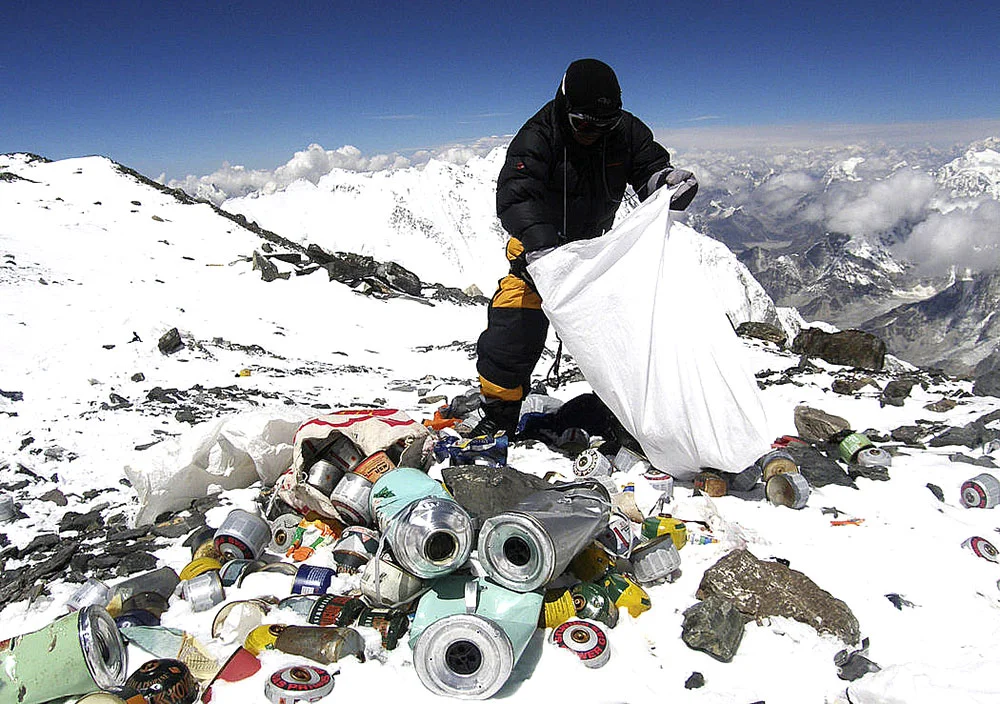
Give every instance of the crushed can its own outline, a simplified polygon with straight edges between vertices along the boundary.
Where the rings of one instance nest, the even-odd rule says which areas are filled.
[[[582,550],[571,560],[569,567],[572,574],[582,581],[593,581],[605,574],[610,567],[612,560],[601,544],[596,542]]]
[[[274,643],[274,649],[288,654],[302,656],[321,663],[331,664],[349,656],[354,656],[361,662],[365,662],[364,640],[356,630],[342,627],[286,626],[279,633]]]
[[[641,532],[642,538],[649,540],[664,535],[670,535],[678,551],[687,544],[687,530],[685,522],[668,515],[648,516],[642,523]]]
[[[410,602],[422,592],[424,585],[424,581],[408,572],[390,560],[386,555],[379,560],[371,560],[367,563],[362,571],[361,584],[361,593],[373,605],[390,607],[403,605]]]
[[[758,464],[754,464],[740,472],[731,476],[729,480],[729,486],[731,490],[739,492],[749,492],[756,486],[761,479],[763,474],[762,468]]]
[[[610,501],[607,491],[594,484],[570,486],[560,490],[545,490],[531,494],[508,511],[489,518],[483,523],[478,542],[478,556],[486,573],[499,584],[515,591],[528,592],[542,587],[564,571],[572,559],[607,527],[610,517]]]
[[[243,647],[248,651],[255,656],[266,650],[275,650],[274,645],[279,635],[287,626],[280,624],[266,624],[254,628],[244,639]]]
[[[605,590],[617,608],[626,608],[631,616],[635,618],[651,608],[651,601],[647,592],[641,587],[626,576],[610,570],[599,583]]]
[[[961,489],[961,503],[968,508],[978,508],[987,509],[995,507],[1000,500],[1000,481],[992,475],[987,473],[982,473],[962,483]]]
[[[113,593],[111,604],[119,604],[123,609],[126,602],[141,594],[155,594],[161,597],[164,604],[174,593],[180,581],[179,575],[171,568],[166,566],[142,574],[131,577],[112,586]],[[147,608],[145,604],[139,605],[133,604],[132,608]],[[151,597],[146,597],[147,602]],[[167,609],[164,605],[163,610]]]
[[[70,611],[76,611],[85,606],[96,605],[106,608],[110,603],[112,599],[113,591],[109,586],[99,579],[91,577],[86,580],[71,596],[67,603],[67,609]]]
[[[130,675],[126,682],[126,686],[142,695],[148,704],[193,704],[198,698],[200,692],[198,683],[185,663],[175,659],[155,659],[146,662]]]
[[[316,666],[300,664],[284,667],[273,673],[267,680],[265,684],[265,695],[272,704],[297,704],[301,702],[315,702],[325,698],[332,692],[335,680],[327,670]]]
[[[702,471],[694,477],[694,488],[707,496],[715,498],[725,496],[728,490],[727,481],[721,476],[713,472]]]
[[[583,582],[572,587],[570,591],[574,602],[577,617],[599,621],[612,628],[617,625],[619,618],[618,609],[608,592],[602,585],[591,582]]]
[[[397,467],[384,451],[379,451],[370,456],[365,459],[356,467],[352,471],[368,480],[370,483],[374,484],[383,476]]]
[[[0,641],[0,695],[4,702],[23,704],[39,704],[66,697],[123,687],[127,673],[127,650],[119,629],[103,607],[91,605],[61,617],[40,630]]]
[[[634,469],[638,469],[644,473],[652,469],[651,465],[647,459],[639,453],[622,446],[618,451],[612,462],[616,470],[624,473],[628,473]]]
[[[279,515],[271,521],[271,540],[268,547],[271,551],[280,555],[285,555],[290,548],[294,540],[299,524],[303,518],[301,514],[294,512]]]
[[[546,628],[553,628],[571,619],[576,617],[576,609],[573,596],[569,589],[561,589],[547,590],[544,595],[543,605],[539,620],[539,627]]]
[[[668,535],[662,535],[641,544],[634,549],[629,559],[632,566],[632,572],[637,582],[641,585],[655,584],[667,580],[672,580],[681,563],[681,559],[672,537]]]
[[[435,581],[430,591],[420,598],[411,628],[410,643],[413,650],[414,667],[420,680],[428,690],[438,695],[469,699],[487,699],[503,687],[536,630],[543,597],[539,592],[516,592],[484,579],[471,579],[455,576],[447,576]]]
[[[265,563],[259,560],[234,559],[225,563],[219,571],[220,579],[224,587],[238,586],[245,576],[259,570],[265,566]]]
[[[467,561],[473,548],[473,526],[471,517],[448,493],[442,485],[420,470],[411,468],[399,468],[381,477],[372,488],[370,511],[400,567],[419,578],[428,579],[437,578],[455,570]]]
[[[773,475],[767,482],[765,492],[769,501],[775,505],[784,506],[794,509],[803,509],[806,505],[811,491],[807,481],[804,476],[796,472]]]
[[[357,618],[356,626],[369,627],[379,631],[381,638],[381,645],[386,650],[395,650],[400,640],[406,633],[409,626],[409,619],[406,613],[387,608],[370,608],[363,611]]]
[[[241,509],[234,509],[228,515],[216,532],[214,540],[216,547],[225,559],[237,559],[254,560],[261,556],[271,539],[271,529],[266,520],[259,516]]]
[[[372,529],[360,526],[348,526],[344,530],[339,541],[334,545],[332,553],[336,564],[338,574],[356,574],[367,562],[373,558],[378,548],[379,540],[378,534]]]
[[[793,457],[788,451],[780,449],[775,449],[767,453],[758,459],[756,465],[761,469],[761,479],[765,484],[774,476],[778,474],[789,473],[796,473],[800,470]]]
[[[222,565],[220,561],[216,559],[207,557],[195,558],[184,567],[179,574],[179,581],[187,581],[207,572],[221,570]]]
[[[622,514],[615,511],[610,516],[608,527],[597,536],[597,541],[614,556],[627,558],[638,541],[632,530],[632,521]]]
[[[995,563],[1000,563],[1000,553],[994,545],[987,540],[979,536],[975,536],[963,541],[962,546],[972,551],[976,556]]]
[[[359,617],[367,608],[366,604],[358,597],[326,595],[319,598],[313,605],[308,615],[308,620],[310,624],[318,626],[339,626],[344,627],[353,625]]]
[[[594,669],[602,667],[610,659],[611,649],[603,624],[587,619],[579,618],[569,620],[554,629],[549,640],[553,645],[568,650],[578,657],[586,667]]]

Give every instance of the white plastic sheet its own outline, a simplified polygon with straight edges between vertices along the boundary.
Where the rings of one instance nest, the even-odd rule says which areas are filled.
[[[300,419],[278,418],[262,413],[252,413],[233,416],[214,423],[200,424],[178,438],[165,441],[138,455],[135,462],[123,468],[138,495],[139,510],[135,519],[136,526],[151,523],[161,512],[186,508],[193,499],[202,498],[215,491],[248,487],[258,480],[270,485],[291,465],[294,435],[300,424]]]
[[[691,479],[702,467],[739,472],[769,450],[768,425],[756,382],[744,363],[745,350],[710,285],[698,254],[700,234],[674,223],[669,206],[670,191],[662,188],[604,237],[566,244],[534,261],[528,269],[543,300],[543,310],[596,393],[640,443],[652,465],[681,479]]]

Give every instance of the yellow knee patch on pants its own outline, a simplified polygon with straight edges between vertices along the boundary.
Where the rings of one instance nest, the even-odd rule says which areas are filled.
[[[480,376],[480,383],[482,395],[487,398],[497,399],[503,401],[520,401],[523,397],[523,387],[520,385],[513,389],[497,385]]]

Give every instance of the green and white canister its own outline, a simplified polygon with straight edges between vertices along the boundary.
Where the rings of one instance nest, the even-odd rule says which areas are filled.
[[[0,701],[22,704],[39,704],[61,698],[120,687],[125,683],[127,672],[127,650],[119,630],[114,621],[103,607],[91,605],[63,616],[42,629],[0,642]]]

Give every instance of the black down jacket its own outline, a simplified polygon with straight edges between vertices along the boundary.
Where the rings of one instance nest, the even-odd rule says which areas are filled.
[[[624,112],[622,121],[614,130],[591,146],[582,146],[573,139],[562,97],[558,95],[526,122],[512,141],[498,179],[497,196],[497,212],[503,226],[510,235],[521,241],[527,251],[555,246],[571,241],[596,237],[610,229],[628,183],[642,200],[646,198],[646,182],[656,172],[671,165],[667,150],[654,141],[651,130],[634,115]]]

